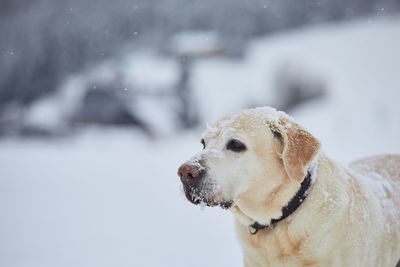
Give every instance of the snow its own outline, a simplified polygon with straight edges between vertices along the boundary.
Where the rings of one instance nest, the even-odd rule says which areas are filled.
[[[189,160],[187,163],[191,166],[195,167],[200,172],[204,170],[205,170],[204,166],[202,166],[200,162],[201,158],[201,156],[199,155],[197,156],[196,156]]]
[[[124,65],[119,67],[124,71],[123,76],[128,80],[127,83],[133,85],[133,87],[144,88],[148,91],[155,92],[171,90],[173,85],[177,83],[179,72],[179,66],[175,60],[156,56],[149,52],[134,53],[124,58]]]
[[[395,208],[396,199],[392,197],[396,195],[396,191],[393,185],[387,180],[391,176],[380,173],[373,170],[365,172],[374,163],[366,161],[362,163],[358,163],[358,171],[361,169],[362,172],[358,172],[353,169],[350,169],[349,172],[361,177],[360,181],[361,187],[364,192],[364,194],[370,197],[378,196],[379,202],[372,206],[375,210],[375,214],[383,214],[379,217],[391,218],[391,220],[396,220],[400,217],[400,212]],[[386,235],[389,236],[393,235],[395,231],[391,225],[389,220],[385,221],[380,221],[376,222],[380,225],[375,225],[375,227],[381,227]],[[369,217],[368,214],[364,214],[365,219]],[[365,175],[366,172],[369,175]],[[361,173],[364,172],[364,175]]]
[[[30,109],[30,111],[25,119],[27,124],[51,129],[55,129],[61,127],[60,123],[62,119],[60,112],[54,112],[55,110],[59,110],[59,104],[53,97],[49,97],[36,102]]]
[[[212,122],[223,114],[236,112],[238,109],[275,103],[280,94],[274,90],[277,72],[284,66],[297,69],[299,73],[326,81],[328,93],[325,98],[300,107],[290,112],[297,122],[309,130],[322,142],[324,150],[336,160],[345,163],[353,159],[378,153],[398,153],[400,149],[400,115],[400,107],[397,102],[400,97],[400,54],[397,49],[400,45],[400,20],[398,17],[363,20],[349,24],[326,25],[255,40],[250,45],[243,61],[219,59],[201,61],[195,65],[193,84],[202,115],[208,122]]]
[[[190,31],[179,33],[173,36],[170,42],[170,49],[174,54],[182,56],[205,56],[210,54],[217,53],[222,51],[222,45],[219,36],[216,32],[210,31]]]
[[[177,173],[178,166],[201,150],[200,130],[153,139],[131,129],[109,130],[102,128],[91,128],[72,137],[47,141],[10,139],[0,139],[0,266],[189,266],[243,266],[239,244],[236,240],[231,214],[221,209],[211,208],[201,209],[190,204],[184,197]],[[363,21],[335,26],[325,26],[254,40],[242,61],[217,58],[195,62],[192,82],[203,117],[212,122],[220,116],[249,106],[273,103],[277,93],[272,90],[277,69],[285,63],[327,80],[328,96],[290,112],[294,119],[307,128],[322,142],[325,153],[340,162],[348,162],[353,159],[377,153],[400,153],[400,104],[400,74],[400,20],[396,17],[367,22]],[[145,55],[137,66],[126,64],[126,68],[154,83],[154,87],[173,82],[176,72],[166,70],[159,80],[152,80],[153,61],[147,64]],[[72,99],[64,109],[73,110],[80,91],[72,89],[82,84],[82,77],[77,77],[63,92]],[[43,121],[42,114],[50,114],[46,101],[32,117],[33,121]],[[169,129],[169,119],[159,119],[159,127]],[[104,66],[104,76],[113,75],[113,71]],[[148,111],[155,117],[159,118],[161,111]],[[139,74],[139,70],[147,73]]]
[[[236,243],[231,214],[220,209],[206,209],[202,211],[185,200],[177,174],[177,167],[200,147],[191,134],[160,141],[151,140],[131,131],[112,131],[99,133],[99,129],[94,129],[75,138],[49,143],[12,140],[2,141],[0,155],[0,208],[1,212],[0,229],[0,266],[187,266],[188,261],[193,266],[241,266],[240,245]]]

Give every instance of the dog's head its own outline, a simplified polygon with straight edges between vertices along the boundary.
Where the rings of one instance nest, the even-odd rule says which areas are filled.
[[[284,113],[270,108],[257,108],[243,111],[237,114],[220,119],[205,131],[201,139],[203,150],[190,160],[180,166],[178,173],[182,182],[186,197],[194,204],[204,203],[209,206],[220,206],[224,208],[230,208],[245,215],[252,220],[262,223],[281,216],[282,209],[297,192],[311,164],[319,150],[320,144],[313,136],[293,121],[293,119]]]

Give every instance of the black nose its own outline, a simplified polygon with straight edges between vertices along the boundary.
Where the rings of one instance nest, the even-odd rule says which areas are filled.
[[[178,174],[180,177],[182,182],[186,183],[191,182],[191,183],[199,181],[203,175],[205,171],[203,170],[205,169],[200,166],[194,166],[190,164],[186,163],[185,163],[181,165],[178,170]]]

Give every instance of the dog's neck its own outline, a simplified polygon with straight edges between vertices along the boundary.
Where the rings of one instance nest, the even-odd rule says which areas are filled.
[[[307,174],[301,183],[300,189],[296,193],[289,202],[282,210],[282,214],[279,218],[273,219],[272,218],[268,224],[261,224],[257,222],[257,221],[249,225],[249,230],[250,234],[254,235],[260,230],[271,227],[277,223],[285,219],[297,210],[301,205],[307,196],[310,188],[313,182],[315,175],[315,166],[313,163],[308,170]]]

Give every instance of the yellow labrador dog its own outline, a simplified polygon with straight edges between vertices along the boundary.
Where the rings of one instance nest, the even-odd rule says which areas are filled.
[[[270,108],[256,108],[223,118],[207,129],[201,140],[204,148],[202,152],[182,165],[178,171],[187,199],[195,204],[204,203],[209,206],[220,206],[233,212],[235,219],[239,238],[243,249],[245,266],[324,266],[395,267],[400,258],[400,156],[390,155],[377,156],[357,161],[346,167],[342,167],[329,160],[320,150],[319,141],[287,115]]]

